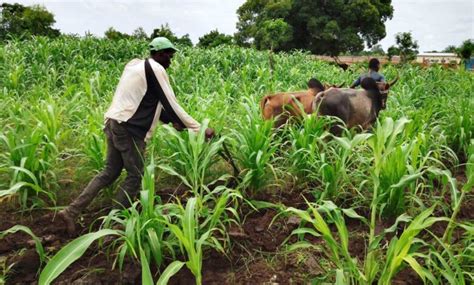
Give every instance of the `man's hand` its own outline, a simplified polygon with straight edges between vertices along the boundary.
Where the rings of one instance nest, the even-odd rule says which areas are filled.
[[[207,140],[209,140],[215,136],[215,131],[211,128],[207,128],[205,131],[205,136]]]
[[[173,127],[178,131],[182,131],[185,129],[178,123],[173,123]]]

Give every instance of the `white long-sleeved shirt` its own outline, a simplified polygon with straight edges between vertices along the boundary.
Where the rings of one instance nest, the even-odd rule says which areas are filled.
[[[132,59],[125,67],[116,90],[111,104],[105,115],[105,119],[116,119],[119,123],[128,121],[136,112],[147,90],[147,82],[145,72],[145,60],[141,59]],[[194,119],[180,106],[170,85],[168,74],[164,68],[159,63],[152,59],[149,60],[150,65],[160,85],[167,100],[174,111],[186,128],[197,132],[201,125]],[[162,103],[159,102],[156,109],[152,124],[145,137],[145,141],[149,140],[152,136],[154,130],[159,120],[163,107]]]

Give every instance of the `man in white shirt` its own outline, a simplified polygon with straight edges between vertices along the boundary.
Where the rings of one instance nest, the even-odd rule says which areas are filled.
[[[171,59],[177,50],[167,38],[159,37],[150,41],[150,58],[145,60],[133,59],[126,65],[115,92],[111,105],[105,114],[105,126],[104,130],[107,140],[107,154],[105,168],[92,179],[80,195],[65,209],[59,212],[59,216],[65,223],[70,234],[75,234],[75,220],[97,195],[100,190],[112,184],[120,175],[123,168],[127,170],[127,177],[119,187],[115,200],[126,208],[130,205],[130,199],[134,199],[139,193],[143,171],[143,157],[146,143],[150,138],[159,120],[165,123],[172,122],[174,127],[180,130],[186,128],[196,132],[200,129],[200,124],[189,115],[179,104],[171,87],[166,69],[171,65]],[[205,131],[207,139],[214,136],[214,131],[209,128]]]

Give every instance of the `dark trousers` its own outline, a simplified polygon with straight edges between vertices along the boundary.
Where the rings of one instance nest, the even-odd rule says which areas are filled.
[[[145,142],[130,135],[126,128],[115,120],[109,119],[106,124],[104,130],[107,140],[107,155],[105,168],[89,182],[87,186],[77,198],[68,206],[66,210],[71,216],[76,217],[84,210],[97,195],[100,190],[112,184],[120,175],[123,168],[127,170],[127,177],[120,185],[116,195],[115,200],[123,206],[126,207],[130,206],[129,199],[134,199],[138,194],[140,189],[144,166],[143,159],[145,148]]]

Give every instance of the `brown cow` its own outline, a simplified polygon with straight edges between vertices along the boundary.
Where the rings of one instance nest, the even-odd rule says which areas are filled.
[[[279,127],[285,124],[290,117],[300,117],[303,113],[310,114],[313,112],[313,101],[317,94],[325,90],[326,89],[321,82],[314,78],[313,78],[308,81],[308,90],[304,91],[285,92],[264,96],[260,102],[260,106],[262,111],[262,115],[265,120],[276,118],[275,127]]]
[[[385,109],[388,92],[390,87],[394,85],[398,79],[398,77],[390,83],[378,82],[368,76],[367,78],[363,79],[361,85],[363,89],[356,90],[348,88],[338,89],[332,88],[320,93],[314,98],[313,107],[313,111],[317,111],[319,115],[327,115],[337,117],[343,121],[349,129],[355,126],[361,126],[364,130],[370,128],[377,118],[380,110]],[[340,134],[341,130],[340,126],[335,125],[331,130],[334,134]]]

